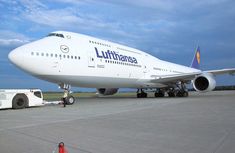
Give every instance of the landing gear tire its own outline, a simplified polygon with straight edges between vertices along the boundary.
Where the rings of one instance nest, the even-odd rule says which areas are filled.
[[[157,97],[164,97],[165,96],[164,92],[155,92],[154,96]]]
[[[176,94],[177,97],[183,97],[183,93],[180,91],[179,90]]]
[[[168,96],[171,97],[175,97],[176,96],[174,92],[168,92]]]
[[[66,99],[66,103],[67,105],[71,105],[75,103],[75,98],[74,97],[70,95],[70,97],[69,95]]]
[[[147,97],[147,93],[143,92],[139,93],[137,93],[137,98],[146,98]]]
[[[188,97],[189,95],[187,91],[185,91],[183,95],[184,97]]]
[[[16,95],[15,95],[12,101],[12,108],[15,109],[22,109],[26,107],[28,107],[28,99],[26,95],[24,94],[18,94]]]
[[[178,91],[176,95],[178,97],[188,97],[188,92],[186,91]]]

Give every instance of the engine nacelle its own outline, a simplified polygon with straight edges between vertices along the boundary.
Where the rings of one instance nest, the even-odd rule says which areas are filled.
[[[112,95],[118,92],[118,88],[100,88],[96,90],[98,91],[98,93],[102,95]]]
[[[193,86],[195,90],[201,92],[205,92],[212,91],[216,86],[216,82],[214,78],[213,74],[209,73],[204,73],[204,74],[197,76],[193,81]]]

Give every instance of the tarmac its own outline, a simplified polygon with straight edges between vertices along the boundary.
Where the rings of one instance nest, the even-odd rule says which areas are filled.
[[[56,149],[59,142],[64,142],[67,149],[68,153],[235,153],[235,91],[219,91],[217,92],[201,93],[201,94],[193,92],[186,98],[143,98],[143,99],[120,97],[94,98],[81,98],[73,105],[64,108],[60,105],[55,105],[17,110],[4,110],[0,111],[0,153],[58,153]]]

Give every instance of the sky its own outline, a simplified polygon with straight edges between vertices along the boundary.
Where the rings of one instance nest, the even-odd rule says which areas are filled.
[[[0,88],[39,88],[47,91],[58,90],[58,86],[35,78],[23,72],[10,63],[7,57],[8,53],[14,48],[41,38],[53,31],[62,30],[75,32],[85,34],[136,48],[144,51],[163,60],[189,66],[191,63],[195,49],[199,45],[201,49],[201,69],[206,70],[235,67],[235,0],[182,0],[178,1],[168,0],[40,0],[0,0]],[[218,85],[235,85],[235,76],[227,76],[219,76],[216,78]],[[87,90],[78,87],[76,90]]]

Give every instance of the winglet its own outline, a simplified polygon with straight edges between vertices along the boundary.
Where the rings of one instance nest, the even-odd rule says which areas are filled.
[[[195,54],[193,60],[191,64],[191,68],[200,69],[201,56],[200,53],[200,47],[198,46],[195,52]]]

